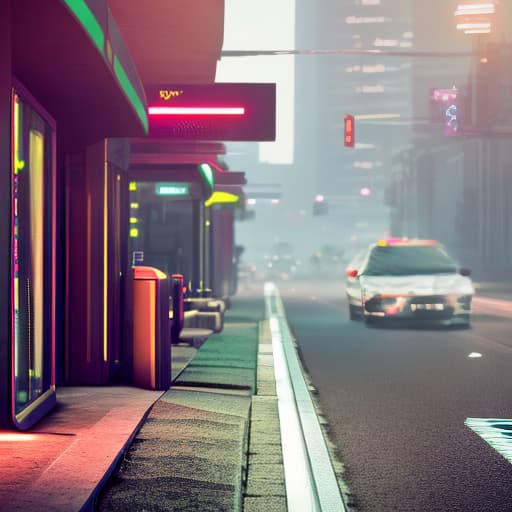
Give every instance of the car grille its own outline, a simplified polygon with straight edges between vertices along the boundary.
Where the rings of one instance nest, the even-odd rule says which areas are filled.
[[[428,319],[446,319],[451,317],[454,313],[454,309],[445,296],[434,295],[432,296],[420,296],[410,297],[402,310],[398,310],[392,313],[387,314],[404,314],[415,318]],[[386,298],[376,296],[366,301],[364,306],[366,311],[370,313],[376,313],[385,312],[388,307],[392,309],[396,299]]]
[[[441,304],[446,305],[447,303],[446,297],[437,295],[432,295],[434,296],[420,296],[411,298],[410,304]]]

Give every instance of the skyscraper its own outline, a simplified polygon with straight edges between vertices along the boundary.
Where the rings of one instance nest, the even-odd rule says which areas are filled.
[[[365,243],[388,230],[388,209],[383,200],[383,193],[390,174],[393,154],[410,145],[411,92],[410,87],[411,63],[409,58],[391,55],[412,49],[414,45],[410,3],[399,0],[341,0],[310,1],[298,3],[296,11],[296,43],[298,48],[316,49],[315,55],[298,56],[296,64],[296,122],[295,167],[306,176],[311,186],[311,197],[322,193],[330,204],[329,215],[319,220],[328,237],[334,234],[345,244],[353,241]],[[343,144],[343,119],[347,113],[355,116],[355,149],[345,148]]]

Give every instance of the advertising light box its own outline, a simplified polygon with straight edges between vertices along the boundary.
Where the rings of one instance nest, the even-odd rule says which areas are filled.
[[[162,85],[152,85],[146,87],[148,103],[149,133],[150,137],[195,140],[238,141],[274,141],[276,134],[276,86],[272,83],[212,83],[214,84]]]

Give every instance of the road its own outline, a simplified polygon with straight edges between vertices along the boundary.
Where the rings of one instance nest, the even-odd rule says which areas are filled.
[[[475,298],[473,327],[469,330],[368,328],[362,322],[349,322],[343,286],[331,283],[278,283],[291,329],[296,337],[303,362],[316,389],[319,405],[328,422],[329,437],[336,447],[338,457],[345,466],[343,480],[349,491],[351,509],[359,512],[417,511],[512,512],[512,464],[508,461],[465,424],[467,418],[512,418],[512,303],[484,298]]]

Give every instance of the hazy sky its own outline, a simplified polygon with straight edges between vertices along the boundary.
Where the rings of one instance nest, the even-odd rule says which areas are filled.
[[[257,57],[224,58],[217,65],[216,82],[275,82],[277,86],[277,133],[276,142],[260,143],[259,157],[261,162],[277,164],[291,164],[293,159],[294,115],[294,56],[263,56]],[[224,50],[265,50],[294,49],[295,0],[225,0]]]

